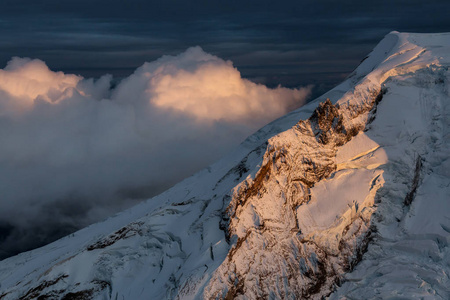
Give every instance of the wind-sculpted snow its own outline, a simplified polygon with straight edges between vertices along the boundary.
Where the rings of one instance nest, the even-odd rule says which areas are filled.
[[[371,125],[372,129],[366,133],[372,140],[378,143],[385,150],[388,161],[383,167],[386,182],[377,195],[377,209],[373,219],[378,232],[370,245],[362,263],[356,267],[355,271],[345,276],[343,285],[330,299],[390,299],[450,299],[450,271],[450,201],[449,153],[450,139],[450,72],[446,66],[434,66],[393,78],[385,84],[388,91],[378,109],[378,116]]]
[[[448,150],[450,146],[450,34],[404,34],[395,32],[388,35],[346,81],[322,97],[268,125],[250,137],[233,153],[162,194],[105,221],[94,225],[47,246],[0,262],[0,299],[191,299],[320,299],[327,296],[333,299],[449,299],[450,273],[450,160]]]

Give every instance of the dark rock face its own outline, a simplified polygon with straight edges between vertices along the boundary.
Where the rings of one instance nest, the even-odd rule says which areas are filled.
[[[110,288],[110,284],[106,282],[102,281],[92,281],[91,283],[93,287],[84,290],[80,290],[75,292],[68,292],[67,290],[58,288],[60,284],[64,282],[70,275],[64,274],[53,280],[47,281],[45,280],[35,287],[28,290],[24,295],[20,297],[20,300],[45,299],[51,299],[74,300],[87,300],[93,298],[94,294],[105,290]],[[0,299],[7,296],[7,294],[0,295]]]
[[[343,125],[343,118],[340,114],[338,108],[331,103],[330,99],[328,99],[324,102],[319,104],[309,119],[313,131],[318,141],[323,144],[328,144],[333,136],[340,135],[344,134],[345,132]]]
[[[134,235],[139,234],[140,230],[140,226],[144,223],[140,222],[137,222],[139,223],[132,223],[120,229],[114,233],[107,237],[98,241],[94,244],[87,247],[87,250],[90,251],[97,249],[101,249],[109,246],[122,239],[125,239]]]
[[[422,167],[422,159],[420,155],[419,155],[416,160],[416,164],[415,169],[414,176],[410,190],[406,196],[404,202],[405,205],[408,206],[411,204],[414,199],[415,194],[420,182],[420,174]]]

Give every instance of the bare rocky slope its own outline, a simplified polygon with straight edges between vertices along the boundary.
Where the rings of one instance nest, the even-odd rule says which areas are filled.
[[[450,34],[410,34],[394,32],[387,35],[346,81],[320,98],[268,125],[250,137],[233,153],[164,193],[118,215],[44,247],[0,261],[0,299],[322,299],[409,299],[414,298],[449,299],[450,273],[450,155],[448,151],[450,144]]]

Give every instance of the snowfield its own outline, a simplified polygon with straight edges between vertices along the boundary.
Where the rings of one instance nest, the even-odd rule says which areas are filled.
[[[328,298],[333,299],[450,299],[450,34],[415,34],[392,32],[386,36],[346,81],[321,97],[269,124],[251,136],[237,149],[221,160],[163,193],[113,217],[84,229],[44,247],[0,261],[0,299],[268,299]]]

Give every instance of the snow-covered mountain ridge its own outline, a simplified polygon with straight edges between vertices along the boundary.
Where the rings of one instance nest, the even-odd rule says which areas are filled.
[[[450,93],[450,34],[410,34],[394,32],[386,36],[345,82],[318,99],[266,126],[249,138],[233,153],[164,193],[118,215],[44,247],[0,261],[0,299],[258,299],[288,299],[329,297],[333,299],[409,299],[414,298],[449,299],[450,273],[450,152]]]

